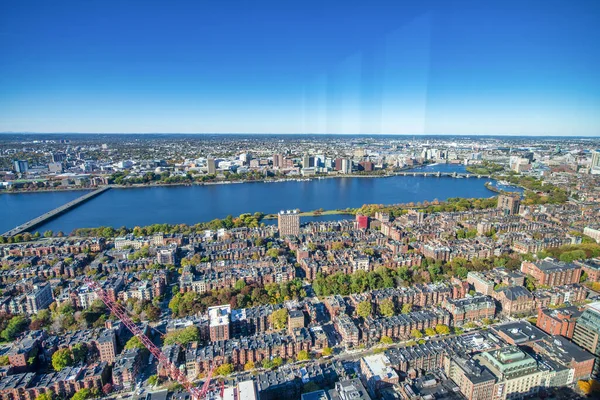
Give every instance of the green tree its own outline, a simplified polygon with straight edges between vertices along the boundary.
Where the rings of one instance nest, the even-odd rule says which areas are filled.
[[[151,375],[148,379],[148,384],[151,386],[156,386],[159,382],[159,377],[156,375]]]
[[[226,376],[230,375],[234,370],[234,369],[233,365],[229,363],[221,364],[221,365],[215,369],[215,375],[219,375]]]
[[[393,344],[393,340],[390,337],[386,336],[382,336],[380,340],[380,343],[384,344],[389,345]]]
[[[530,291],[535,291],[536,289],[536,279],[529,275],[527,275],[525,279],[525,284],[526,288]]]
[[[45,238],[49,238],[53,236],[53,232],[52,230],[49,230],[45,231],[43,235]]]
[[[6,355],[2,355],[4,356],[0,356],[0,366],[5,366],[10,365],[9,357]]]
[[[273,365],[273,367],[277,368],[283,364],[283,359],[280,357],[274,357],[272,361]]]
[[[142,350],[146,349],[146,348],[142,342],[137,336],[134,336],[129,339],[125,345],[125,349],[138,349]]]
[[[71,400],[85,400],[93,398],[94,396],[91,390],[86,388],[83,388],[79,390],[71,397]]]
[[[356,311],[357,315],[361,316],[361,317],[365,318],[369,317],[372,313],[372,303],[368,300],[364,300],[358,304]]]
[[[167,345],[177,344],[181,345],[185,345],[192,342],[196,342],[200,340],[200,335],[198,327],[194,326],[190,326],[183,329],[177,330],[167,333],[164,337],[164,344]]]
[[[447,325],[443,324],[438,324],[437,326],[436,324],[435,330],[438,334],[442,335],[446,335],[450,333],[450,329]]]
[[[305,350],[301,350],[297,355],[297,357],[296,357],[298,361],[302,361],[309,360],[310,358],[310,354]]]
[[[72,352],[69,348],[64,348],[56,351],[52,356],[52,365],[55,371],[60,371],[65,368],[74,364],[74,360]]]
[[[412,331],[411,329],[411,337],[416,338],[414,339],[419,339],[423,337],[423,333],[421,331],[417,329],[413,329]]]
[[[288,311],[285,307],[275,311],[270,315],[270,321],[272,325],[275,330],[279,330],[283,329],[287,326],[288,318]]]
[[[379,304],[379,313],[384,316],[387,317],[391,317],[395,315],[395,306],[392,300],[392,299],[387,298],[389,299],[383,299]]]
[[[37,400],[53,400],[53,396],[52,392],[46,392],[48,393],[43,393],[37,396],[36,399]]]
[[[413,305],[410,303],[406,303],[402,305],[402,311],[401,309],[402,314],[408,314],[412,311]]]
[[[0,334],[1,338],[7,341],[12,341],[18,337],[18,336],[25,331],[28,325],[28,320],[23,316],[18,315],[11,318],[8,323],[6,327]]]

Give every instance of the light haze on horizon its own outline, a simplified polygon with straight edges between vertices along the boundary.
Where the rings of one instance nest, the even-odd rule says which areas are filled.
[[[559,0],[501,0],[330,2],[308,0],[303,2],[249,1],[57,1],[22,1],[0,3],[0,132],[181,133],[283,133],[552,135],[599,136],[600,128],[600,2],[596,0],[565,1]]]

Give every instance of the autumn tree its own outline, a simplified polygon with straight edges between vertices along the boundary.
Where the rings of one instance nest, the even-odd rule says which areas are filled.
[[[300,361],[309,360],[310,358],[310,354],[305,350],[301,350],[297,355],[297,360]]]
[[[413,329],[410,334],[410,336],[416,339],[419,339],[423,337],[423,333],[421,331],[417,329]]]
[[[283,329],[287,326],[288,318],[288,311],[285,307],[275,311],[270,315],[270,320],[271,324],[275,330],[278,330]]]
[[[450,333],[450,328],[446,325],[442,324],[438,324],[437,326],[436,324],[435,330],[438,334],[442,335],[446,335]]]
[[[60,371],[65,368],[74,364],[74,360],[72,352],[69,348],[64,348],[56,351],[52,356],[52,365],[55,371]]]
[[[364,300],[358,304],[356,311],[357,315],[361,316],[361,317],[365,318],[369,317],[372,313],[372,305],[370,301],[368,300]]]
[[[413,307],[413,305],[409,303],[406,303],[402,305],[401,313],[403,314],[407,314],[411,312]]]
[[[379,313],[383,316],[387,317],[391,317],[395,315],[395,308],[394,304],[392,300],[388,298],[389,299],[383,299],[379,304]]]

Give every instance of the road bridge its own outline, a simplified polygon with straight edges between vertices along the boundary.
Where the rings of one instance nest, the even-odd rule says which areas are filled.
[[[4,233],[2,236],[14,236],[28,231],[72,209],[110,189],[110,186],[105,186],[88,193],[59,207],[48,212],[14,228]]]
[[[465,178],[485,178],[490,179],[492,175],[484,175],[467,173],[449,172],[434,172],[412,171],[403,171],[401,172],[396,172],[395,175],[402,176],[409,176],[440,177]]]

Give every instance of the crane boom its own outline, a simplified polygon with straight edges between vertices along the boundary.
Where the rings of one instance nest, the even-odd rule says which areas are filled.
[[[95,291],[98,296],[110,310],[142,343],[155,358],[166,367],[169,373],[170,377],[180,383],[190,394],[194,400],[200,400],[205,398],[209,390],[214,367],[210,369],[202,388],[195,387],[187,378],[185,374],[181,372],[177,366],[172,363],[169,359],[142,331],[129,317],[126,310],[123,306],[112,300],[106,292],[99,284],[88,277],[83,279],[87,285]]]

